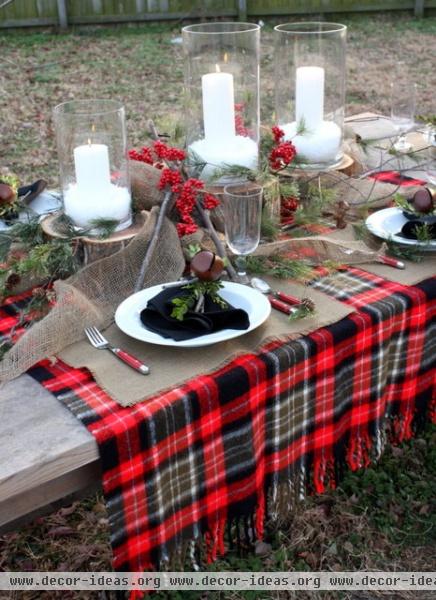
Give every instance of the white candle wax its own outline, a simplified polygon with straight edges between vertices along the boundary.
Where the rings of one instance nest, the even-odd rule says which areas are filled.
[[[87,193],[83,193],[81,188],[77,184],[73,184],[65,191],[63,199],[64,203],[64,211],[73,221],[78,227],[85,228],[92,227],[92,221],[99,219],[112,220],[119,221],[119,225],[116,230],[123,229],[131,224],[131,197],[128,188],[110,184],[106,187],[105,191],[95,195],[92,191]]]
[[[324,69],[320,67],[311,66],[297,67],[296,74],[296,96],[295,100],[296,120],[298,124],[304,119],[305,128],[310,131],[314,130],[320,126],[324,116]]]
[[[188,148],[206,163],[200,175],[201,180],[207,181],[214,175],[216,170],[231,165],[246,167],[253,170],[257,169],[258,157],[258,146],[251,138],[238,135],[229,140],[226,147],[210,144],[207,139],[201,139],[194,142]]]
[[[202,76],[202,97],[205,138],[211,145],[223,146],[228,144],[235,136],[234,86],[232,74],[218,72],[216,73],[209,73]]]
[[[309,163],[318,164],[326,163],[330,165],[341,158],[341,154],[340,149],[342,136],[340,127],[332,121],[323,121],[316,129],[308,131],[301,135],[297,135],[297,122],[280,125],[285,134],[284,139],[292,141],[296,148],[298,155]]]
[[[98,194],[107,189],[110,184],[110,170],[108,148],[105,144],[92,144],[90,143],[74,148],[74,159],[77,188],[84,194],[88,195],[91,193]]]

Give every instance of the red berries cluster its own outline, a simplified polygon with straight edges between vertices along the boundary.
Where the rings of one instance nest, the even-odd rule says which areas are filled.
[[[181,222],[177,224],[177,230],[180,237],[193,233],[197,230],[197,226],[193,219],[192,215],[195,205],[198,191],[202,189],[204,185],[202,181],[192,178],[190,178],[179,187],[178,195],[175,204],[181,218]]]
[[[128,155],[130,159],[146,163],[152,165],[154,161],[151,150],[148,146],[143,146],[139,152],[133,149],[128,151]]]
[[[246,106],[242,103],[237,103],[234,105],[235,113],[235,130],[237,135],[240,135],[245,137],[249,136],[249,130],[245,127],[243,113]]]
[[[203,198],[203,205],[204,209],[208,210],[212,210],[216,208],[220,203],[218,199],[214,196],[211,194],[206,193]]]
[[[143,147],[140,151],[132,150],[129,151],[129,157],[134,160],[138,160],[155,166],[162,169],[160,178],[158,184],[158,189],[163,190],[169,188],[176,198],[175,205],[182,221],[176,225],[180,237],[194,233],[198,228],[192,216],[195,206],[198,193],[204,188],[204,183],[198,179],[190,178],[184,182],[180,170],[172,169],[166,166],[164,161],[170,162],[183,161],[186,157],[185,151],[167,146],[164,142],[158,140],[154,142],[152,147]],[[219,205],[219,201],[213,195],[206,193],[203,196],[203,207],[207,210],[212,210]]]
[[[296,155],[296,149],[292,142],[287,142],[283,141],[285,134],[281,128],[277,126],[273,126],[272,131],[275,146],[273,148],[270,153],[269,160],[271,169],[275,170],[279,170],[287,166],[292,162]]]
[[[173,161],[182,161],[186,158],[186,154],[183,150],[169,146],[160,140],[154,141],[153,148],[155,153],[158,159],[162,160]]]
[[[181,175],[179,171],[174,171],[168,168],[163,168],[160,179],[158,185],[158,189],[162,190],[168,186],[170,186],[172,191],[177,194],[180,190],[180,185],[182,181]]]
[[[152,147],[146,146],[142,147],[139,151],[130,149],[128,154],[130,159],[157,166],[162,169],[162,165],[155,165],[160,161],[164,160],[172,162],[175,161],[183,161],[186,157],[185,151],[175,148],[169,146],[160,140],[154,142]]]
[[[282,198],[281,203],[281,225],[287,225],[292,224],[294,220],[294,214],[298,207],[298,202],[297,198],[293,197],[289,197],[285,198]]]
[[[175,205],[182,221],[176,225],[180,237],[194,233],[198,228],[192,216],[196,203],[198,192],[204,189],[204,183],[197,179],[191,178],[184,182],[179,171],[175,171],[165,168],[162,172],[158,186],[161,190],[169,186],[172,192],[176,195]],[[218,206],[219,202],[217,198],[211,194],[205,193],[203,196],[203,207],[207,210],[212,210]]]
[[[272,149],[270,155],[269,160],[271,169],[276,170],[282,169],[287,166],[292,162],[296,155],[296,149],[294,145],[290,142],[281,142]]]
[[[278,126],[274,126],[272,127],[272,131],[274,138],[275,144],[279,144],[284,136],[285,134],[283,130],[279,127]]]

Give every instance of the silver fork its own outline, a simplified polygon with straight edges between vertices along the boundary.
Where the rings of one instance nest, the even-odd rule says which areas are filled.
[[[125,363],[143,375],[147,375],[150,371],[149,367],[133,356],[125,351],[111,345],[96,327],[92,326],[85,328],[84,331],[90,342],[96,349],[107,349],[109,350]]]

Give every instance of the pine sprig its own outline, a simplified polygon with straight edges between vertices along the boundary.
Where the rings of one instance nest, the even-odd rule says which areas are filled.
[[[211,178],[211,182],[216,182],[223,179],[230,179],[228,180],[236,179],[253,181],[257,180],[257,172],[249,168],[243,166],[237,165],[223,165],[222,167],[218,167],[215,169]]]
[[[113,219],[97,218],[89,221],[89,227],[78,230],[71,218],[63,212],[56,218],[56,228],[64,237],[66,239],[72,240],[80,237],[89,236],[99,239],[106,239],[114,233],[119,224],[119,220]]]
[[[323,215],[333,204],[336,198],[336,194],[335,190],[324,188],[320,185],[316,185],[310,184],[305,195],[305,199],[299,205],[294,215],[294,222],[296,226],[319,223]]]
[[[262,238],[268,241],[272,241],[276,240],[280,232],[280,224],[278,221],[278,219],[271,215],[267,207],[264,207],[262,211],[261,222],[261,234]]]
[[[184,290],[184,294],[172,299],[173,309],[170,316],[178,320],[183,321],[187,313],[194,308],[198,300],[203,296],[209,296],[210,299],[222,308],[226,308],[228,305],[226,301],[219,295],[219,290],[222,289],[223,285],[220,281],[214,281],[210,282],[204,281],[198,281],[184,286],[180,289]]]
[[[288,320],[290,321],[294,321],[299,320],[306,317],[306,316],[313,315],[315,311],[314,307],[312,307],[309,305],[302,303],[301,304],[297,306],[295,310],[289,315]]]
[[[408,260],[417,263],[422,262],[424,255],[422,251],[417,247],[409,247],[403,246],[391,240],[386,240],[386,252],[387,254],[396,258]],[[353,229],[356,239],[366,241],[370,238],[372,234],[366,227],[365,223],[357,223],[353,225]]]
[[[306,281],[311,279],[315,276],[315,272],[312,267],[300,259],[294,260],[278,255],[272,255],[270,256],[249,256],[247,259],[247,268],[249,272],[253,274],[264,275],[268,274],[283,279],[293,279],[301,281]]]

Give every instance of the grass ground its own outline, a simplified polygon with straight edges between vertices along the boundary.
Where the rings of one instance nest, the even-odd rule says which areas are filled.
[[[110,97],[120,99],[126,106],[130,143],[137,146],[145,139],[147,119],[171,116],[179,120],[183,118],[182,98],[183,62],[181,45],[171,43],[172,39],[180,34],[180,25],[143,26],[74,30],[68,34],[58,35],[47,32],[0,33],[0,89],[3,97],[0,106],[0,169],[8,167],[27,181],[43,176],[53,185],[57,184],[57,166],[51,115],[52,108],[60,102],[76,98]],[[361,16],[342,20],[349,26],[347,63],[348,69],[347,115],[367,110],[390,112],[389,84],[393,77],[419,83],[417,113],[435,113],[434,92],[436,85],[434,61],[436,54],[436,18],[417,20],[404,16],[396,17],[379,14],[373,17]],[[261,106],[263,123],[270,122],[273,107],[273,36],[272,23],[268,23],[262,32]]]
[[[44,175],[52,185],[57,185],[57,168],[50,109],[59,102],[75,98],[108,97],[121,99],[126,105],[131,146],[144,141],[147,118],[181,117],[183,69],[181,47],[170,41],[179,34],[179,28],[156,26],[75,30],[67,35],[55,35],[48,32],[0,33],[0,87],[3,101],[0,105],[0,169],[10,169],[27,183]],[[431,570],[435,568],[436,431],[428,430],[419,439],[388,450],[375,468],[348,475],[339,489],[320,497],[310,497],[291,515],[287,523],[269,532],[270,551],[264,557],[249,551],[240,556],[231,553],[212,568],[236,570],[365,570]],[[405,16],[381,15],[342,19],[349,27],[347,115],[369,110],[389,112],[389,81],[393,76],[418,82],[418,113],[434,114],[436,19],[415,20]],[[97,494],[41,519],[17,532],[0,537],[0,570],[110,570],[107,518],[102,498]],[[430,600],[431,593],[360,593],[301,592],[233,593],[208,593],[203,599],[276,598],[365,600],[379,597]],[[268,23],[262,34],[262,118],[267,123],[272,111],[272,26]],[[28,600],[35,599],[104,598],[105,594],[61,592],[40,593],[26,592],[14,596]],[[199,595],[184,593],[183,599],[198,599]],[[171,598],[182,598],[182,594],[172,593]],[[1,591],[0,598],[12,597]]]

